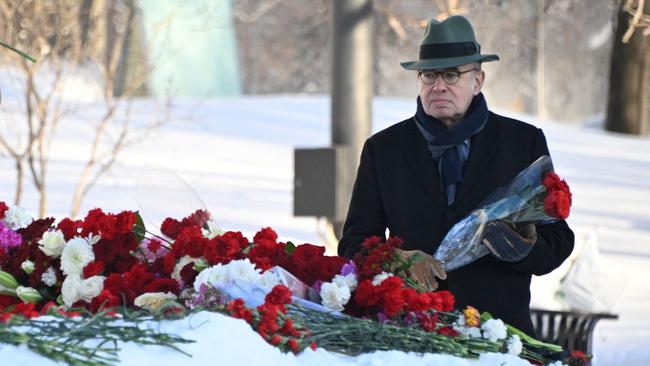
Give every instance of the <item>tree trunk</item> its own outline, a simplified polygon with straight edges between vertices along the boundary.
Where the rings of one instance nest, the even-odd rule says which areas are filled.
[[[23,176],[24,178],[23,169],[23,163],[20,158],[16,158],[16,184],[14,204],[15,206],[19,206],[22,198],[23,184]]]
[[[650,117],[650,36],[643,36],[643,28],[637,28],[628,42],[624,44],[621,40],[628,28],[631,17],[623,8],[623,3],[619,11],[612,55],[608,104],[605,128],[610,131],[620,132],[639,135],[647,134]],[[650,14],[650,0],[645,0],[643,9],[645,14]]]

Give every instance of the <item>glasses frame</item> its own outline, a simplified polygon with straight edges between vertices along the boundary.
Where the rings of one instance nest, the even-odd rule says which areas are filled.
[[[427,70],[418,70],[418,78],[421,80],[423,84],[428,85],[434,85],[440,77],[447,85],[453,85],[457,84],[463,74],[473,71],[481,71],[477,68],[473,68],[464,71],[454,70],[437,71]],[[431,73],[435,74],[435,78],[431,83],[425,82],[421,75],[425,73]],[[449,82],[445,77],[445,74],[450,75],[448,74],[453,74],[455,78],[453,82]]]

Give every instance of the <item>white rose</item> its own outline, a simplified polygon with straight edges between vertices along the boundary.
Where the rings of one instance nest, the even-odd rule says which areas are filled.
[[[104,282],[105,278],[104,276],[93,276],[89,278],[82,281],[81,286],[79,290],[79,295],[80,299],[90,303],[92,299],[99,295],[103,289]]]
[[[68,307],[70,307],[81,298],[80,291],[82,284],[82,278],[78,275],[68,275],[65,279],[62,285],[61,292],[64,304]]]
[[[51,267],[50,267],[41,275],[41,280],[44,284],[48,286],[52,286],[56,284],[57,280],[56,274],[55,270]]]
[[[68,275],[81,275],[84,267],[95,259],[94,253],[91,247],[85,239],[75,237],[66,243],[61,255],[61,268],[64,274]]]
[[[43,236],[39,242],[39,249],[44,253],[49,256],[53,258],[58,258],[61,254],[66,244],[63,233],[59,229],[54,231],[49,231],[44,233]]]
[[[143,308],[145,308],[151,311],[155,311],[168,301],[173,300],[177,298],[175,294],[168,292],[169,293],[156,292],[154,293],[145,293],[139,296],[134,299],[134,305]]]
[[[31,223],[32,223],[33,219],[27,212],[27,211],[17,206],[11,206],[5,213],[4,221],[10,229],[15,230],[25,227]]]
[[[344,309],[344,305],[349,301],[351,295],[350,290],[347,286],[339,286],[334,283],[326,282],[321,285],[320,295],[321,297],[321,303],[326,307],[334,310],[341,311]]]

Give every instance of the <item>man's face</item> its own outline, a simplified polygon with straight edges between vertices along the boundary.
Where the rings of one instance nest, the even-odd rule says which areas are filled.
[[[452,68],[429,70],[421,70],[418,74],[421,100],[425,113],[442,121],[447,127],[451,127],[460,121],[469,107],[474,96],[479,94],[484,80],[484,72],[479,69],[479,65],[475,63],[471,63]],[[443,74],[447,71],[459,73],[457,82],[452,84],[448,83],[443,79],[448,79],[453,82],[453,75],[448,74],[443,78]],[[434,82],[429,86],[427,83]]]

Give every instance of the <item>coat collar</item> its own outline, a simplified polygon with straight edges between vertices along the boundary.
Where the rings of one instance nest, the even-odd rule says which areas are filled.
[[[417,127],[415,121],[412,117],[404,124],[398,137],[409,164],[435,204],[447,210],[446,197],[439,189],[440,185],[440,178],[436,166],[426,145],[426,141]],[[486,167],[499,146],[500,134],[493,114],[489,113],[487,122],[483,129],[472,138],[469,156],[464,169],[464,179],[458,190],[455,203],[450,207],[454,209],[461,205]]]

